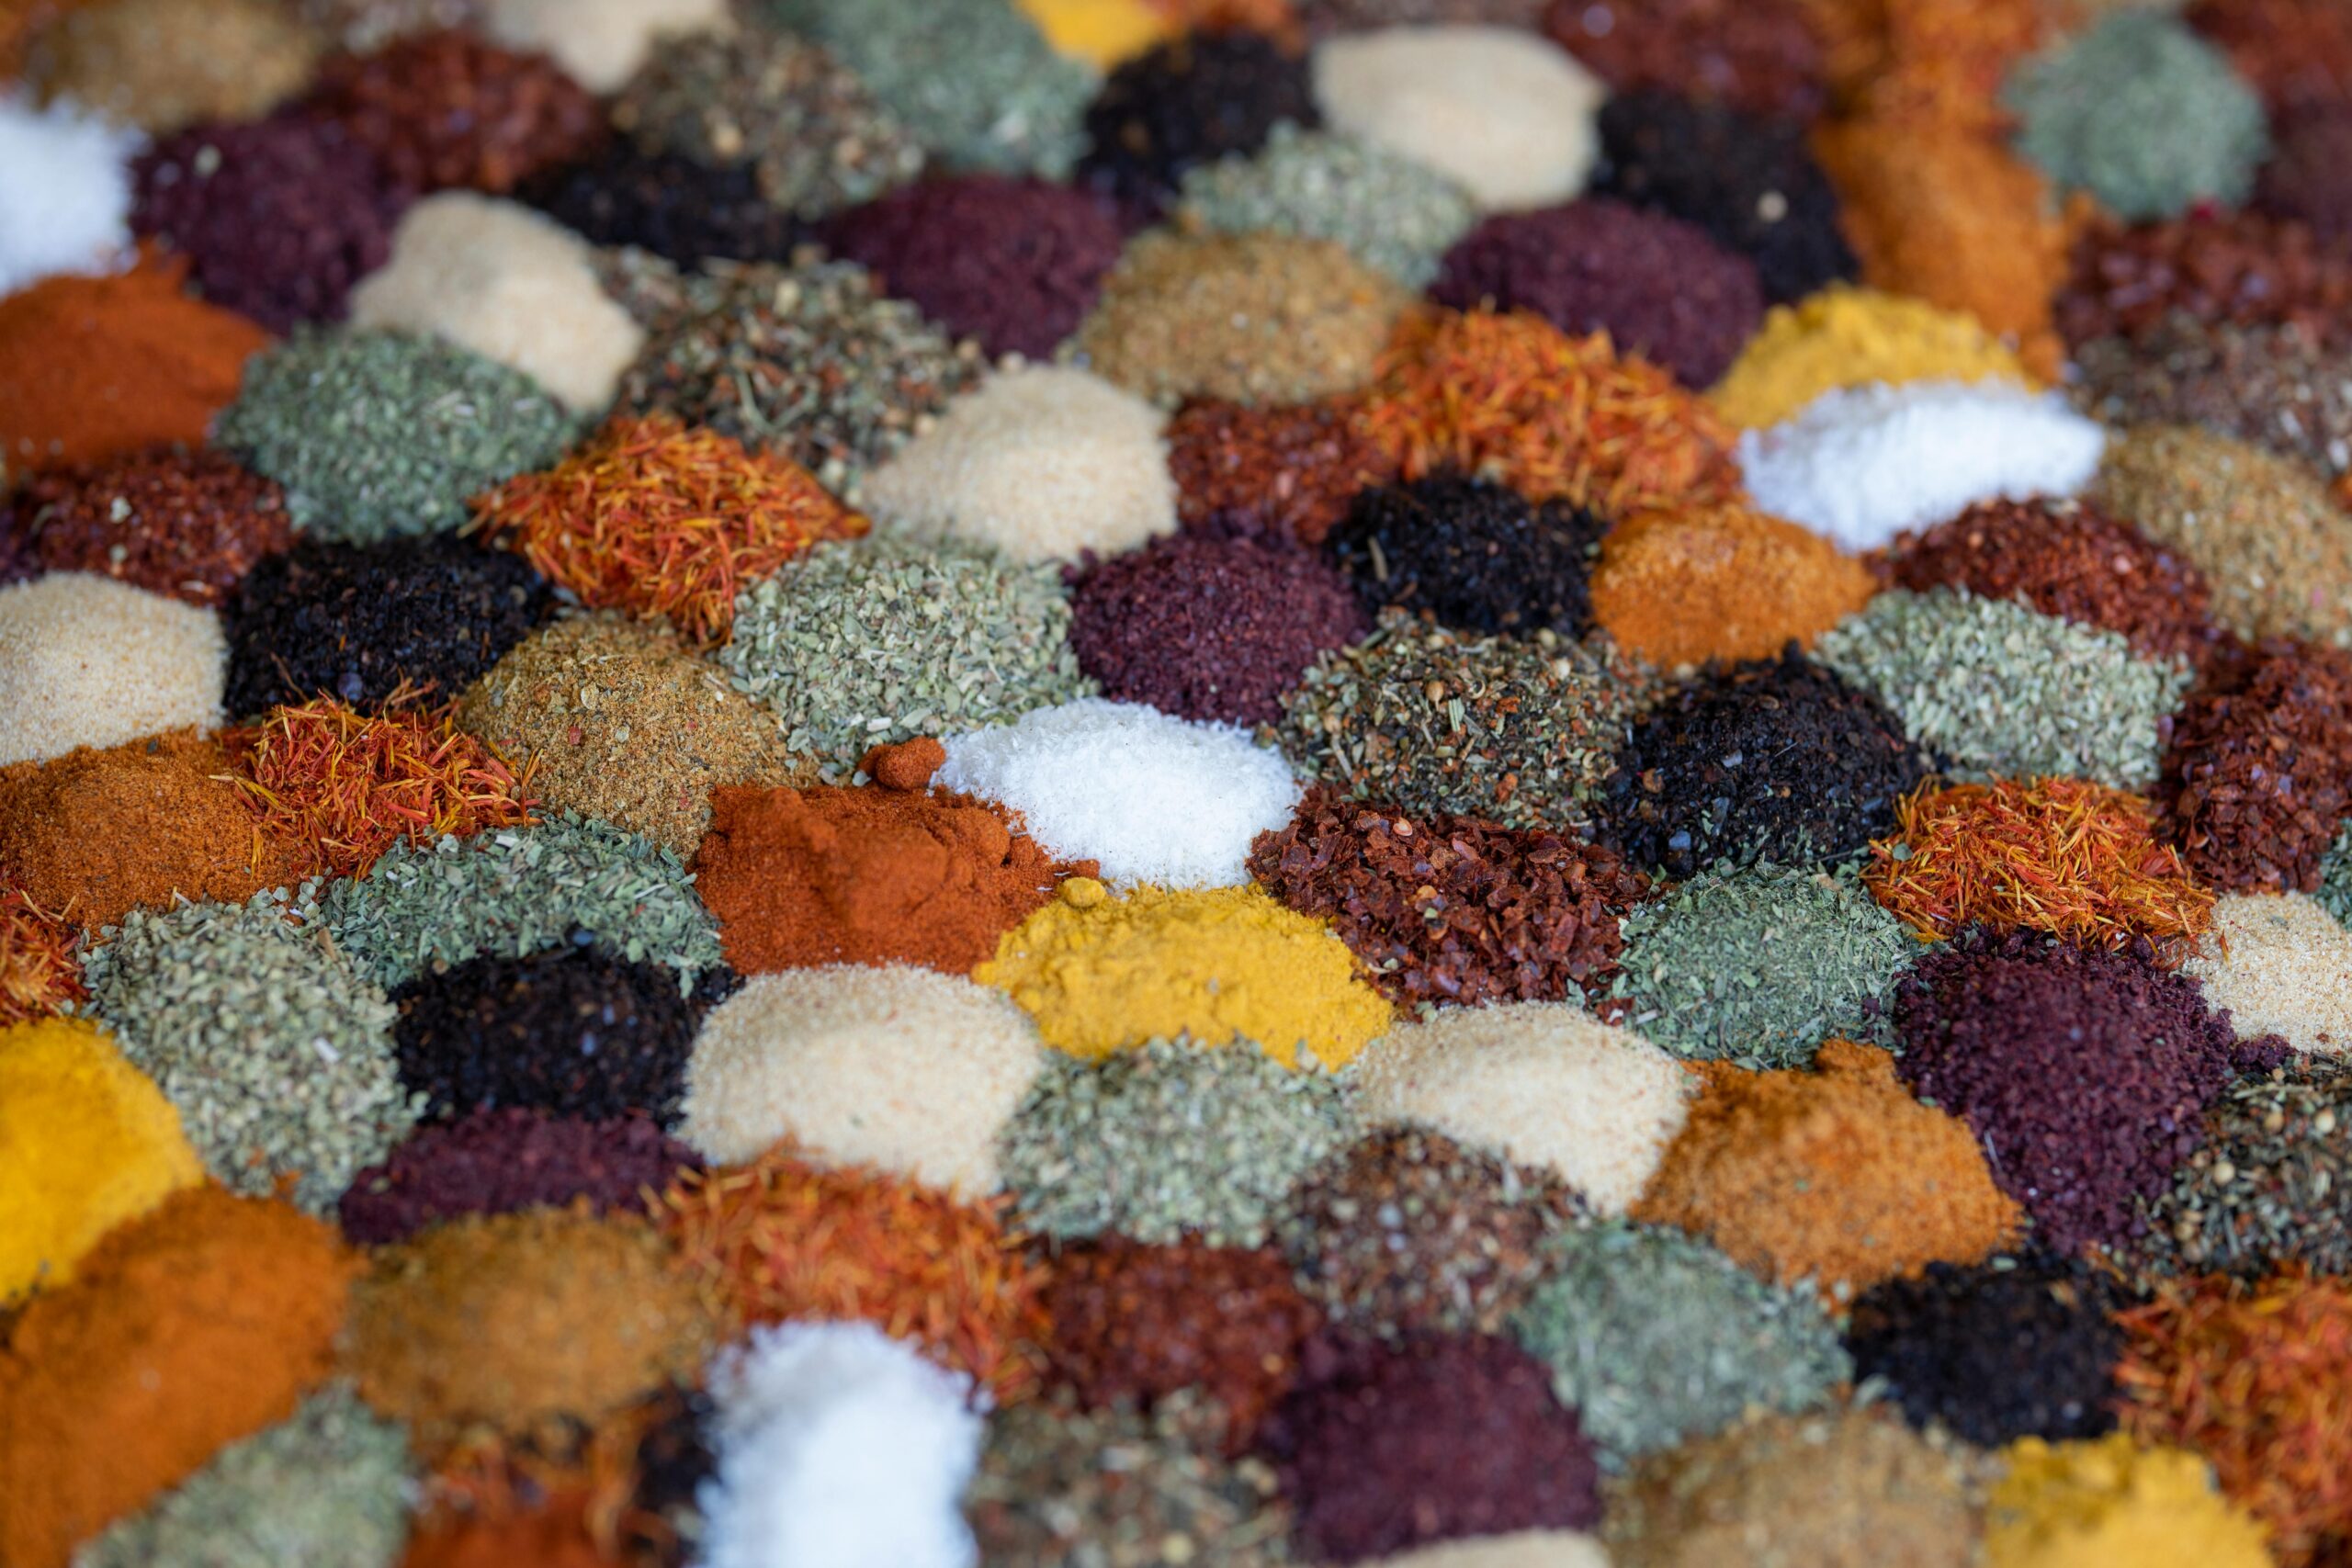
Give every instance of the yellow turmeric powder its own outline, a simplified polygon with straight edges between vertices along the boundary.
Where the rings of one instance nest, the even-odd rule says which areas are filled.
[[[2128,1563],[2136,1568],[2264,1568],[2270,1561],[2262,1527],[2251,1515],[2220,1495],[2205,1461],[2186,1450],[2167,1448],[2141,1449],[2119,1432],[2098,1440],[2051,1444],[2040,1438],[2025,1438],[2002,1451],[2008,1472],[1991,1492],[1985,1549],[1987,1568],[2101,1568]]]
[[[1116,899],[1091,877],[1065,881],[1058,897],[1001,938],[995,957],[974,971],[975,980],[1004,989],[1035,1018],[1047,1043],[1090,1060],[1160,1037],[1187,1033],[1206,1045],[1252,1039],[1294,1069],[1302,1046],[1327,1066],[1340,1067],[1389,1026],[1391,1008],[1358,974],[1353,954],[1323,923],[1282,907],[1257,886],[1174,892],[1144,886]]]
[[[1037,28],[1057,52],[1080,60],[1106,72],[1129,59],[1148,51],[1170,33],[1170,18],[1143,0],[1018,0],[1019,8]]]
[[[153,1082],[127,1061],[106,1034],[88,1021],[53,1017],[0,1031],[0,1303],[70,1279],[74,1266],[111,1228],[152,1210],[172,1192],[202,1181],[203,1168],[183,1133],[177,1112]]]
[[[1896,384],[1923,379],[2005,379],[2030,386],[2033,381],[2020,360],[1973,316],[1913,298],[1839,283],[1796,302],[1773,308],[1731,368],[1707,395],[1716,411],[1733,424],[1752,429],[1785,422],[1825,391],[1874,382]]]

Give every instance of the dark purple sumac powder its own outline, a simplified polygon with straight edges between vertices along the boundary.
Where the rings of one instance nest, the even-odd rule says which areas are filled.
[[[1574,1413],[1557,1402],[1546,1366],[1508,1340],[1487,1337],[1413,1337],[1396,1343],[1319,1336],[1304,1349],[1302,1381],[1272,1416],[1259,1446],[1279,1467],[1283,1490],[1295,1511],[1295,1539],[1312,1559],[1346,1564],[1450,1540],[1539,1529],[1589,1529],[1600,1521],[1599,1472],[1593,1450]]]
[[[1182,535],[1152,541],[1142,549],[1087,566],[1074,578],[1069,640],[1082,669],[1112,699],[1144,703],[1189,719],[1255,724],[1280,718],[1279,696],[1296,682],[1319,652],[1356,641],[1370,628],[1345,581],[1329,566],[1295,547],[1243,538],[1220,539]]]
[[[651,1121],[638,1115],[599,1122],[560,1118],[530,1108],[478,1111],[457,1123],[420,1127],[380,1164],[358,1172],[340,1201],[340,1220],[347,1238],[361,1246],[390,1245],[441,1221],[467,1214],[493,1214],[585,1199],[599,1213],[641,1205],[645,1190],[660,1192],[683,1170],[702,1164],[692,1149],[668,1137]]]
[[[1497,310],[1531,310],[1571,335],[1607,331],[1616,348],[1666,368],[1688,387],[1706,388],[1724,374],[1761,321],[1764,303],[1754,263],[1724,249],[1692,223],[1604,199],[1587,199],[1530,212],[1498,214],[1486,219],[1447,252],[1430,293],[1438,302],[1468,310],[1489,301]]]
[[[2032,1215],[2041,1239],[2063,1252],[2124,1244],[2144,1224],[2134,1200],[2154,1197],[2202,1139],[2202,1112],[2238,1071],[2265,1070],[2284,1061],[2288,1048],[2273,1035],[2241,1043],[2225,1011],[2210,1009],[2196,980],[2157,969],[2143,942],[2134,953],[2092,952],[2027,932],[1997,937],[1974,928],[1923,958],[1898,988],[1894,1013],[1904,1046],[1897,1070],[1917,1095],[1964,1119],[1984,1148],[1996,1183]]]
[[[177,132],[141,153],[133,163],[132,231],[189,258],[191,280],[209,301],[244,315],[282,335],[300,322],[340,321],[352,286],[386,261],[393,231],[413,197],[386,175],[375,156],[335,122],[317,116],[292,112],[254,123],[198,125]]]
[[[1106,204],[1083,193],[1037,179],[968,175],[922,180],[835,216],[824,228],[825,243],[838,256],[865,265],[887,293],[910,300],[955,336],[976,338],[991,356],[1014,353],[1044,360],[1075,330],[1094,302],[1102,277],[1118,258],[1125,236]]]

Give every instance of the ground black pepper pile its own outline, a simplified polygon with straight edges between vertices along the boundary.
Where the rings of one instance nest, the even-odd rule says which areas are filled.
[[[1260,1445],[1281,1470],[1283,1493],[1296,1510],[1295,1540],[1314,1560],[1351,1563],[1448,1540],[1539,1529],[1589,1529],[1600,1520],[1597,1461],[1575,1415],[1556,1401],[1545,1365],[1502,1337],[1416,1337],[1396,1343],[1329,1336],[1308,1342],[1303,1382],[1277,1409]]]
[[[2132,953],[2085,950],[2025,932],[1999,938],[1975,929],[1923,956],[1896,990],[1895,1019],[1904,1047],[1897,1072],[1917,1095],[1964,1119],[1984,1146],[1996,1183],[2031,1215],[2043,1240],[2070,1254],[2092,1244],[2121,1247],[2143,1226],[2139,1201],[2154,1197],[2199,1143],[2201,1114],[2238,1071],[2276,1066],[2288,1049],[2276,1036],[2240,1043],[2225,1014],[2210,1010],[2196,981],[2155,968],[2143,942]]]
[[[1138,551],[1092,564],[1073,577],[1069,641],[1081,668],[1112,699],[1144,703],[1187,718],[1256,725],[1279,719],[1281,694],[1295,685],[1320,651],[1353,643],[1371,628],[1348,585],[1328,564],[1294,547],[1246,538],[1222,539],[1179,536],[1154,541]]]
[[[1533,212],[1490,215],[1446,253],[1430,293],[1439,303],[1467,310],[1490,301],[1497,310],[1529,309],[1575,336],[1605,330],[1620,354],[1636,355],[1667,369],[1688,387],[1706,388],[1724,374],[1761,321],[1764,303],[1755,266],[1747,257],[1727,252],[1692,223],[1606,199],[1586,199]]]
[[[754,167],[747,163],[718,164],[644,149],[617,138],[587,160],[545,169],[518,186],[515,198],[532,205],[599,246],[637,246],[684,266],[711,256],[741,261],[783,261],[806,236],[804,225],[763,196]]]
[[[427,1118],[446,1121],[481,1109],[521,1106],[597,1122],[640,1112],[667,1124],[676,1112],[701,1009],[680,994],[675,975],[658,964],[631,963],[593,951],[577,949],[521,958],[479,957],[401,986],[390,995],[399,1010],[393,1035],[403,1085],[428,1097]]]
[[[1118,258],[1125,238],[1106,203],[1061,185],[989,175],[927,178],[838,214],[825,225],[824,242],[837,256],[866,266],[885,292],[911,301],[956,337],[976,338],[991,356],[1013,353],[1042,361],[1075,331],[1095,301],[1102,277]]]
[[[1346,516],[1360,491],[1394,474],[1395,461],[1363,431],[1353,405],[1338,400],[1258,409],[1210,399],[1186,402],[1170,420],[1166,434],[1170,472],[1177,485],[1179,516],[1186,531],[1212,536],[1263,536],[1315,546]]]
[[[340,1201],[340,1220],[346,1237],[362,1246],[391,1245],[444,1220],[474,1213],[501,1213],[543,1205],[561,1207],[582,1198],[599,1212],[642,1207],[644,1190],[662,1191],[683,1168],[700,1167],[694,1151],[664,1134],[650,1120],[638,1115],[600,1122],[560,1118],[540,1110],[511,1107],[476,1111],[452,1124],[423,1126],[396,1147],[383,1163],[358,1172]]]
[[[2030,1435],[2055,1441],[2096,1438],[2112,1429],[2117,1392],[2112,1375],[2123,1341],[2109,1316],[2120,1292],[2087,1266],[2043,1255],[1968,1267],[1930,1263],[1920,1279],[1890,1280],[1858,1298],[1844,1337],[1859,1378],[1880,1378],[1914,1427],[1939,1422],[1965,1441],[1992,1449]]]
[[[2166,836],[2181,847],[2195,876],[2228,892],[2314,891],[2320,884],[2320,861],[2352,807],[2352,657],[2335,649],[2276,640],[2217,657],[2177,714],[2155,797]]]
[[[393,230],[413,197],[387,175],[375,156],[333,120],[296,112],[253,123],[195,125],[160,141],[133,162],[132,231],[190,258],[190,280],[209,301],[247,316],[281,335],[300,322],[340,321],[352,286],[388,259]]]
[[[429,689],[437,699],[452,698],[544,619],[552,599],[550,588],[520,557],[447,536],[363,547],[305,543],[289,553],[263,560],[242,583],[226,615],[230,658],[226,704],[232,716],[251,715],[277,703],[298,703],[322,693],[356,705],[379,705],[404,682]]]
[[[1298,1292],[1288,1262],[1272,1248],[1216,1247],[1195,1240],[1154,1247],[1115,1235],[1068,1248],[1054,1260],[1045,1307],[1056,1328],[1049,1353],[1054,1371],[1091,1409],[1127,1404],[1144,1407],[1183,1389],[1198,1389],[1215,1400],[1230,1424],[1226,1437],[1233,1448],[1246,1447],[1261,1419],[1297,1377],[1299,1347],[1323,1325],[1323,1313]]]
[[[1934,760],[1879,702],[1790,648],[1779,658],[1711,669],[1669,694],[1637,721],[1594,807],[1599,839],[1637,867],[1684,879],[1726,857],[1789,864],[1836,861],[1891,830],[1895,803],[1934,770]]]
[[[1856,260],[1839,228],[1837,194],[1808,150],[1801,128],[1749,117],[1718,105],[1701,105],[1651,89],[1611,97],[1599,113],[1603,158],[1589,192],[1665,212],[1703,229],[1720,244],[1753,260],[1768,304],[1792,301],[1858,271]]]
[[[1295,1186],[1276,1229],[1276,1240],[1297,1268],[1299,1287],[1346,1330],[1385,1337],[1429,1332],[1498,1333],[1546,1271],[1542,1243],[1583,1217],[1584,1202],[1555,1175],[1524,1168],[1424,1127],[1381,1128],[1324,1161]]]
[[[1372,983],[1398,1003],[1449,1002],[1471,1006],[1503,1000],[1578,1000],[1605,992],[1622,950],[1618,914],[1645,895],[1648,884],[1611,852],[1548,829],[1509,829],[1466,816],[1410,818],[1388,806],[1358,803],[1324,789],[1308,797],[1282,829],[1259,836],[1249,862],[1251,874],[1287,907],[1325,919],[1363,962]]]
[[[1307,129],[1318,123],[1305,61],[1254,32],[1197,34],[1176,39],[1121,65],[1105,79],[1085,118],[1089,148],[1079,164],[1078,180],[1119,200],[1139,217],[1148,217],[1173,199],[1183,173],[1196,166],[1259,150],[1276,123],[1288,121]]]
[[[1366,491],[1326,543],[1329,554],[1351,578],[1368,614],[1391,605],[1433,615],[1441,624],[1473,633],[1525,635],[1546,628],[1574,639],[1592,626],[1588,581],[1607,524],[1590,512],[1558,501],[1534,504],[1502,484],[1447,475]]]

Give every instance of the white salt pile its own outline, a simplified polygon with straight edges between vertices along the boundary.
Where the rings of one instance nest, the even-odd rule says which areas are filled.
[[[571,232],[524,207],[462,190],[431,196],[411,209],[397,228],[389,262],[356,287],[349,301],[352,325],[432,333],[527,375],[576,411],[594,412],[610,402],[620,376],[642,347],[644,331],[602,289],[594,268],[592,248]]]
[[[984,1425],[970,1398],[970,1381],[924,1360],[916,1350],[865,1323],[817,1323],[756,1327],[743,1345],[716,1359],[709,1383],[716,1404],[716,1470],[696,1498],[706,1520],[697,1558],[703,1568],[969,1568],[978,1553],[958,1503],[977,1461]]]
[[[1246,860],[1254,837],[1287,824],[1302,790],[1280,752],[1256,746],[1238,726],[1182,720],[1145,705],[1085,698],[1029,712],[1013,725],[971,731],[944,740],[947,760],[933,784],[993,801],[1021,814],[1033,839],[1057,859],[1096,859],[1105,881],[1125,886],[1142,882],[1177,890],[1247,884]]]
[[[97,574],[63,572],[0,589],[0,764],[51,759],[83,746],[107,747],[182,728],[215,728],[222,722],[227,645],[214,611],[187,604]]]
[[[0,96],[0,296],[16,291],[49,276],[63,274],[96,276],[119,271],[130,265],[132,242],[128,224],[132,195],[128,164],[144,141],[137,131],[117,126],[62,100],[39,110],[18,96]]]
[[[955,536],[992,546],[1017,561],[1075,558],[1087,549],[1114,555],[1176,529],[1175,489],[1160,434],[1164,417],[1154,407],[1086,370],[1032,367],[999,374],[949,404],[936,423],[867,478],[862,504],[878,520],[929,536]]]
[[[2183,964],[2183,972],[2200,980],[2209,1004],[2230,1010],[2233,1029],[2242,1039],[2277,1032],[2298,1051],[2341,1056],[2352,1051],[2352,937],[2316,898],[2294,893],[2280,895],[2224,896],[2215,903],[2213,932],[2199,953]]]
[[[2103,427],[2074,412],[2057,393],[2037,393],[2002,382],[1965,383],[1938,380],[1840,389],[1822,394],[1787,423],[1742,434],[1738,455],[1758,510],[1804,524],[1853,551],[1881,547],[1902,529],[1927,527],[1982,501],[2074,494],[2094,477],[2105,446]]]
[[[1596,117],[1606,92],[1600,80],[1544,37],[1529,29],[1470,25],[1398,27],[1334,37],[1317,46],[1311,62],[1316,101],[1330,128],[1387,148],[1455,178],[1487,209],[1527,209],[1571,199],[1583,189],[1598,152]]]
[[[730,24],[728,0],[487,0],[483,24],[491,37],[513,51],[546,53],[579,84],[600,95],[616,92],[638,71],[662,38],[727,28]]]
[[[922,967],[843,965],[756,976],[703,1022],[689,1062],[680,1137],[715,1164],[744,1163],[788,1135],[820,1162],[875,1167],[974,1197],[998,1188],[997,1141],[1040,1071],[1045,1052],[1035,1024],[1002,991]]]
[[[1577,1190],[1601,1215],[1622,1215],[1638,1197],[1685,1120],[1690,1078],[1669,1055],[1630,1031],[1606,1026],[1570,1002],[1522,1002],[1439,1010],[1430,1021],[1402,1023],[1368,1046],[1357,1061],[1358,1104],[1367,1122],[1418,1122],[1466,1143],[1490,1147],[1522,1164],[1549,1168]]]

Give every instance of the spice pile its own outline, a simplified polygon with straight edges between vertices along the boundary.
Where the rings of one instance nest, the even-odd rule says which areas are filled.
[[[0,22],[0,1563],[23,1568],[277,1561],[338,1568],[2332,1568],[2352,1547],[2352,25],[2340,0],[39,0]]]

